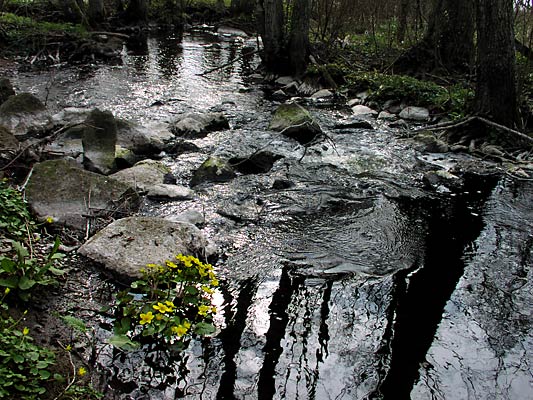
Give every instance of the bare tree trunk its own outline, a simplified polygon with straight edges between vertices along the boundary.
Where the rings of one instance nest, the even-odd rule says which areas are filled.
[[[134,23],[139,24],[137,23],[143,24],[147,22],[148,18],[148,4],[147,0],[130,0],[125,13],[127,22]]]
[[[87,15],[89,22],[92,27],[96,26],[103,21],[104,21],[105,17],[104,0],[89,0],[88,4]]]
[[[263,62],[268,71],[277,72],[283,69],[286,58],[284,52],[283,30],[284,24],[284,16],[282,0],[258,0],[258,30],[261,35],[263,43]]]
[[[294,0],[291,17],[291,27],[288,46],[289,54],[289,61],[291,72],[296,75],[301,75],[306,71],[309,51],[309,34],[310,12],[310,0]]]
[[[513,0],[476,0],[477,6],[477,33],[478,37],[477,60],[477,79],[475,103],[475,110],[479,114],[508,127],[514,127],[518,121],[517,100],[515,77],[515,53],[513,15]]]
[[[398,29],[396,35],[397,41],[400,43],[404,41],[407,27],[407,20],[410,2],[410,0],[400,0],[400,7],[398,19]]]
[[[474,58],[474,0],[435,0],[433,11],[430,15],[427,31],[423,39],[396,62],[395,67],[400,70],[432,70],[438,68],[444,68],[450,71],[464,72],[469,70]]]

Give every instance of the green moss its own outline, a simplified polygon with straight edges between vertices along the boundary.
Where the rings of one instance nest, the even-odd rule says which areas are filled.
[[[295,103],[281,104],[275,112],[272,120],[270,124],[269,128],[273,130],[282,130],[288,127],[302,124],[306,122],[312,123],[313,119],[309,112],[301,106]]]

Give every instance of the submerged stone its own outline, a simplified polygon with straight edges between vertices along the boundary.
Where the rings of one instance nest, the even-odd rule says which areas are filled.
[[[191,186],[195,186],[207,182],[227,182],[233,179],[236,175],[234,170],[227,160],[222,159],[214,156],[212,156],[205,160],[202,164],[194,173],[190,183]]]
[[[205,137],[209,132],[221,130],[230,128],[229,123],[226,117],[221,113],[213,113],[209,112],[207,113],[188,113],[181,116],[170,125],[170,130],[177,136],[188,138],[198,138]]]

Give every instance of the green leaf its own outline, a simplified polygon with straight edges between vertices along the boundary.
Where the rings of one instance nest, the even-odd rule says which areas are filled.
[[[22,363],[23,361],[24,363],[25,358],[19,354],[14,354],[12,357],[14,362],[18,364]]]
[[[131,328],[131,318],[127,317],[121,319],[116,321],[114,327],[114,333],[117,335],[125,335]]]
[[[19,282],[19,278],[16,276],[11,276],[11,277],[4,279],[0,279],[0,286],[6,287],[12,289],[16,289],[18,286]]]
[[[51,372],[45,369],[41,369],[39,372],[39,376],[40,375],[42,379],[49,379],[51,375]]]
[[[125,350],[134,350],[140,347],[140,344],[131,340],[125,335],[114,335],[108,339],[108,343],[118,348]]]
[[[85,323],[80,319],[68,315],[66,316],[61,316],[61,319],[70,327],[82,333],[88,332],[87,331],[87,327]]]
[[[13,246],[20,258],[23,258],[29,256],[29,252],[28,251],[20,242],[14,241],[12,242]]]
[[[2,257],[0,265],[1,269],[10,274],[14,273],[16,270],[16,268],[17,264],[12,260],[6,257]]]
[[[213,334],[216,330],[213,324],[202,322],[198,322],[195,327],[194,332],[199,335],[208,335]]]
[[[53,275],[57,276],[61,276],[65,274],[66,272],[67,271],[56,268],[52,266],[51,266],[48,271],[52,273]]]
[[[28,276],[22,276],[19,281],[18,283],[18,287],[22,290],[24,291],[29,289],[35,285],[36,283],[36,281],[27,277]]]

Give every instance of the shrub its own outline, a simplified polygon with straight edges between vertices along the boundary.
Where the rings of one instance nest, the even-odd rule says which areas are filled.
[[[141,278],[133,283],[129,289],[118,293],[117,302],[116,319],[114,325],[114,336],[110,339],[110,343],[118,347],[129,349],[138,347],[143,338],[149,338],[153,341],[162,341],[178,349],[184,348],[187,340],[193,335],[207,335],[214,332],[213,317],[217,309],[211,305],[212,296],[218,284],[213,268],[210,264],[203,264],[197,257],[178,254],[173,261],[167,260],[164,265],[154,264],[148,264],[146,268],[141,269]]]

